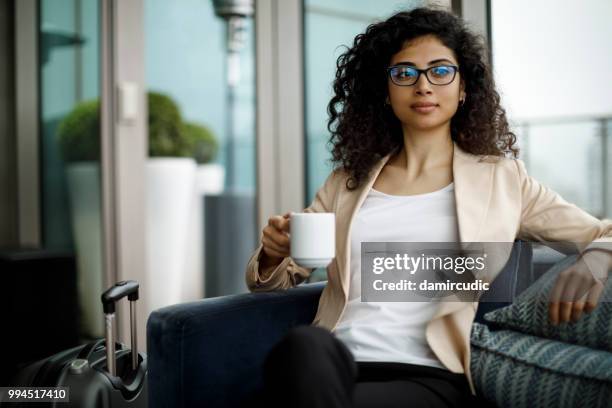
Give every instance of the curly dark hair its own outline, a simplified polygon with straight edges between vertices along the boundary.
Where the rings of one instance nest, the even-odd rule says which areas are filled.
[[[393,55],[400,51],[406,42],[425,35],[433,35],[454,52],[458,61],[460,75],[464,80],[467,97],[463,105],[451,119],[451,138],[464,150],[473,154],[517,157],[519,149],[515,146],[516,136],[509,128],[505,111],[500,104],[500,97],[495,88],[493,76],[487,60],[486,50],[482,36],[474,34],[460,17],[441,9],[428,7],[396,13],[386,20],[369,25],[365,32],[356,36],[352,47],[347,49],[337,60],[337,70],[333,86],[334,95],[327,106],[329,117],[327,127],[331,134],[328,144],[333,145],[331,162],[337,167],[343,168],[349,175],[346,184],[349,191],[359,187],[377,161],[403,145],[401,122],[384,103],[388,94],[386,69]]]

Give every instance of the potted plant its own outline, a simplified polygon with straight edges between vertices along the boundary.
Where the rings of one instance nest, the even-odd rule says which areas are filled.
[[[214,135],[210,129],[202,125],[194,123],[185,123],[183,126],[183,131],[190,144],[190,150],[198,166],[197,173],[196,190],[201,194],[219,194],[223,191],[225,174],[224,167],[217,163],[213,163],[218,153],[219,145]]]
[[[186,270],[188,265],[190,226],[195,186],[196,164],[190,150],[191,144],[183,130],[183,123],[179,109],[175,102],[169,97],[160,93],[150,92],[148,96],[149,156],[146,166],[147,178],[147,237],[148,303],[151,310],[181,302]]]
[[[147,259],[148,269],[146,295],[148,310],[181,302],[183,287],[187,286],[185,272],[188,265],[188,248],[192,219],[196,182],[196,159],[203,163],[213,160],[217,150],[216,142],[210,132],[201,126],[183,123],[179,108],[169,96],[154,91],[147,94],[149,157],[146,164],[147,197],[146,220]],[[95,100],[80,103],[62,122],[59,129],[60,143],[67,170],[75,230],[75,239],[79,257],[85,265],[78,267],[84,272],[80,280],[83,286],[82,298],[84,302],[98,298],[102,288],[100,232],[100,174],[98,161],[99,151],[99,102]],[[99,311],[86,312],[84,303],[85,321],[101,322]],[[86,181],[83,175],[84,171],[88,173]],[[89,219],[88,224],[83,223],[83,219]],[[97,307],[100,302],[90,302]],[[91,333],[98,334],[97,327]],[[98,253],[93,254],[92,245]],[[85,211],[89,217],[82,216]]]

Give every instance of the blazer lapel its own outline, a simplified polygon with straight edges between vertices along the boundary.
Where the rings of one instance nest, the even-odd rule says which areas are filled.
[[[485,220],[492,190],[493,174],[494,167],[483,158],[464,152],[454,143],[453,166],[453,173],[456,208],[460,242],[477,242]]]
[[[460,242],[477,242],[486,214],[490,197],[494,165],[483,165],[481,158],[463,151],[454,142],[453,159],[453,176],[459,236]],[[345,298],[348,299],[350,275],[350,242],[351,226],[354,218],[375,181],[392,154],[392,152],[379,161],[372,169],[367,180],[358,189],[351,191],[344,190],[339,199],[338,206],[336,210],[337,248],[336,260],[337,264],[336,272],[340,274],[340,279]],[[444,301],[434,318],[447,314],[466,306],[469,302],[454,302]]]
[[[338,233],[336,237],[337,241],[337,254],[336,259],[338,263],[336,270],[341,275],[340,278],[345,299],[348,299],[350,275],[350,243],[351,227],[356,213],[363,203],[374,182],[386,163],[391,157],[392,153],[390,153],[380,160],[371,170],[367,180],[357,189],[350,191],[346,190],[339,198],[338,207],[336,211],[337,229]]]
[[[494,171],[494,166],[489,163],[483,162],[483,158],[464,152],[455,142],[453,158],[453,176],[456,208],[459,236],[459,241],[463,244],[462,247],[469,247],[469,243],[478,242],[485,219],[490,200]],[[432,320],[436,319],[472,305],[473,303],[459,300],[453,301],[449,299],[442,301]]]

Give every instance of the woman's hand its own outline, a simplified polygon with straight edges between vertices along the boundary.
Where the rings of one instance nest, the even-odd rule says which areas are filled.
[[[290,238],[289,234],[290,228],[290,213],[286,213],[283,215],[276,215],[269,218],[268,224],[263,230],[261,243],[262,242],[264,254],[269,258],[270,263],[277,264],[281,262],[283,258],[290,256]]]
[[[555,325],[561,322],[575,322],[581,317],[583,312],[589,313],[596,307],[603,291],[609,270],[612,264],[612,254],[600,251],[594,250],[586,253],[574,264],[559,274],[550,296],[549,311],[549,319]]]

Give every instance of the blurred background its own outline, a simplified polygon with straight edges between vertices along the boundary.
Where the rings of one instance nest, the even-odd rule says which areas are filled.
[[[270,215],[306,208],[331,170],[326,120],[336,59],[368,25],[398,11],[435,3],[465,18],[487,41],[497,84],[530,174],[594,216],[602,218],[612,216],[612,109],[611,74],[612,2],[605,0],[570,1],[486,0],[421,1],[313,0],[0,0],[0,279],[1,320],[6,324],[0,349],[7,368],[104,335],[100,293],[117,280],[134,279],[141,283],[138,323],[140,349],[145,350],[145,323],[150,311],[171,304],[247,291],[244,281],[245,266]],[[127,310],[121,309],[118,316],[120,339],[128,342]],[[316,270],[310,280],[326,279],[325,270]]]

